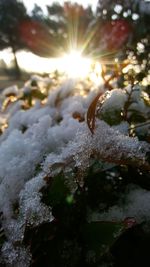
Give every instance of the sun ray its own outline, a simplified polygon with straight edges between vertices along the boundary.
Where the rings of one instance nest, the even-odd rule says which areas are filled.
[[[62,69],[69,77],[76,78],[82,78],[87,76],[90,71],[92,62],[91,58],[83,57],[81,51],[77,50],[71,50],[70,52],[63,55],[61,59],[60,57],[59,68],[60,69]]]

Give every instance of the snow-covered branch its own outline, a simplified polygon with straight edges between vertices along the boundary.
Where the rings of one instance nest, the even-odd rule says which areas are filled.
[[[83,127],[77,134],[75,139],[71,142],[69,144],[62,152],[61,156],[58,157],[56,161],[59,162],[64,162],[64,165],[67,165],[75,161],[75,166],[84,171],[89,166],[90,158],[96,158],[102,161],[108,162],[125,165],[133,165],[138,167],[144,169],[150,170],[150,165],[147,159],[147,154],[150,150],[150,145],[146,142],[140,141],[135,137],[130,137],[123,134],[109,125],[103,121],[98,120],[96,130],[93,136],[90,132],[87,126],[85,124]],[[52,159],[52,164],[50,163],[51,159],[49,160],[50,166],[54,165]]]

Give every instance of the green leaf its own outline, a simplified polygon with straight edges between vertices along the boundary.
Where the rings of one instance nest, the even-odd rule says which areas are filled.
[[[0,250],[6,240],[6,238],[4,234],[4,231],[0,229]]]
[[[124,224],[123,223],[113,222],[108,222],[96,221],[92,221],[94,222],[87,223],[83,231],[84,239],[89,250],[92,250],[97,254],[95,255],[100,256],[104,254],[111,246],[122,233],[125,228]]]
[[[69,190],[66,185],[65,182],[64,175],[61,173],[59,174],[53,178],[52,183],[51,182],[48,194],[48,201],[50,204],[50,205],[54,206],[59,204],[66,200],[66,198],[69,194]]]
[[[46,95],[41,92],[40,90],[36,89],[35,89],[31,91],[32,97],[34,97],[38,99],[42,100],[46,98]]]
[[[121,123],[122,119],[123,119],[121,113],[122,113],[122,109],[120,108],[117,109],[116,107],[112,107],[112,108],[109,109],[109,108],[106,109],[101,111],[100,116],[100,118],[110,125],[113,126],[111,125],[116,125]]]

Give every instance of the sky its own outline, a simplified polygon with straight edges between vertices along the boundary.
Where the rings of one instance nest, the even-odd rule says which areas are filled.
[[[40,6],[43,10],[44,11],[46,11],[46,5],[50,5],[54,2],[55,1],[50,0],[35,0],[37,1],[33,0],[22,0],[26,7],[28,11],[31,11],[33,8],[35,3]],[[72,0],[69,2],[76,2],[85,6],[92,5],[92,6],[94,10],[97,4],[98,0]],[[55,0],[56,3],[57,2],[61,4],[63,4],[64,0]]]

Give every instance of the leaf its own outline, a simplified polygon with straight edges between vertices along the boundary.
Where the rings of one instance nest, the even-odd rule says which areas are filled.
[[[0,250],[6,240],[6,238],[4,234],[2,233],[0,233]]]
[[[35,90],[32,90],[31,95],[32,93],[32,97],[34,97],[38,99],[43,100],[46,98],[46,95],[41,92],[41,91],[37,89],[33,89]]]
[[[39,21],[31,20],[33,19],[29,19],[27,20],[23,20],[19,25],[19,30],[20,38],[27,48],[31,51],[39,56],[44,57],[52,57],[55,55],[57,50],[56,46],[57,46],[53,39],[47,26],[43,23]]]
[[[89,250],[94,250],[94,251],[98,257],[104,254],[112,245],[118,238],[123,232],[125,230],[125,226],[124,223],[113,222],[93,221],[94,222],[87,223],[85,226],[83,232],[84,230],[83,236],[84,234],[84,239]]]
[[[93,100],[88,109],[87,114],[87,123],[90,130],[92,134],[94,134],[95,124],[95,115],[97,103],[99,99],[103,94],[101,91]]]
[[[123,19],[115,19],[117,20],[107,21],[102,25],[101,26],[100,36],[101,36],[104,41],[105,39],[105,47],[110,51],[116,51],[122,47],[127,41],[129,37],[133,30],[130,24],[127,20]]]
[[[64,176],[61,172],[60,174],[59,174],[53,178],[52,177],[52,181],[49,187],[49,190],[47,196],[49,204],[53,206],[57,205],[61,203],[66,200],[66,198],[69,194],[70,193],[65,183]]]

